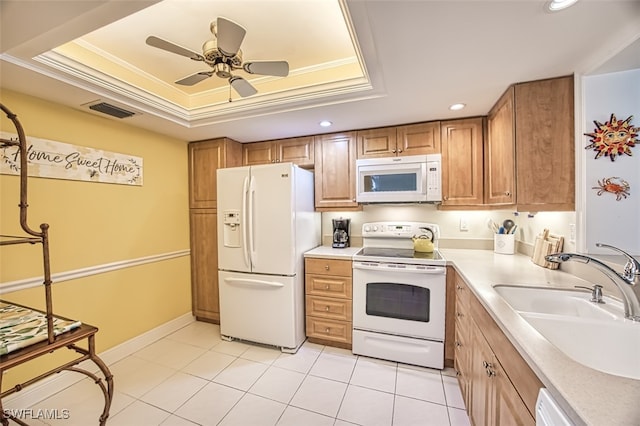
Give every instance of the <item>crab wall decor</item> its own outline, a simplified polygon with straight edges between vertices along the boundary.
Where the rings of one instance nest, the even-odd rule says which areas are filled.
[[[608,192],[616,195],[616,201],[619,201],[624,198],[626,199],[630,194],[630,186],[628,182],[618,177],[609,177],[598,181],[598,186],[592,187],[592,189],[598,189],[597,195],[601,196],[604,192]]]
[[[591,143],[584,149],[592,149],[597,152],[595,159],[605,156],[609,156],[610,160],[614,161],[617,155],[625,154],[631,157],[632,153],[630,148],[636,145],[639,128],[631,126],[631,120],[633,116],[629,116],[626,120],[618,120],[613,113],[608,121],[603,124],[594,119],[596,127],[593,133],[585,133],[585,135],[591,137]]]

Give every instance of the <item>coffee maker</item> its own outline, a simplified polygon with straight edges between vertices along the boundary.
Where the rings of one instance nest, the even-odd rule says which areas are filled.
[[[333,239],[332,248],[344,248],[349,247],[350,219],[339,218],[341,219],[332,219],[333,225]]]

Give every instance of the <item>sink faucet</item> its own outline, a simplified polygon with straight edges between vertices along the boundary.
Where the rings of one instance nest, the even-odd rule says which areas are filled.
[[[576,261],[591,265],[606,275],[619,288],[622,293],[626,318],[635,321],[640,321],[640,263],[632,256],[619,248],[609,245],[600,243],[596,243],[596,247],[603,247],[611,249],[620,253],[626,257],[626,262],[623,272],[619,273],[604,263],[599,260],[589,256],[575,253],[559,253],[546,256],[545,259],[550,262],[559,263],[569,261]]]

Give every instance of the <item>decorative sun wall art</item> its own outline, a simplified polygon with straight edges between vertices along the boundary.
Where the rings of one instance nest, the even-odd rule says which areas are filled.
[[[628,182],[618,177],[609,177],[598,181],[598,186],[592,187],[592,189],[598,190],[597,195],[601,195],[606,192],[614,194],[616,197],[616,201],[621,201],[619,200],[626,199],[630,194],[630,186]]]
[[[611,114],[610,120],[603,124],[594,119],[596,127],[593,133],[585,133],[585,135],[591,137],[591,144],[585,147],[585,149],[593,148],[597,153],[594,159],[597,159],[604,155],[609,157],[611,161],[615,160],[616,156],[624,154],[632,157],[631,147],[634,147],[637,139],[639,128],[631,126],[631,120],[633,116],[629,116],[626,120],[617,120],[615,114]]]

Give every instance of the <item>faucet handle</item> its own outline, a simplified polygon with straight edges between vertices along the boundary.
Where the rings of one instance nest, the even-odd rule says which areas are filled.
[[[591,288],[592,287],[580,286],[573,286],[576,288],[586,289],[591,291],[592,292],[592,296],[590,300],[592,302],[602,304],[606,303],[603,299],[603,295],[602,288],[604,288],[600,285],[596,284]]]
[[[614,246],[606,244],[600,243],[596,243],[596,247],[604,247],[618,252],[625,256],[627,260],[624,269],[624,278],[630,281],[634,280],[635,276],[640,275],[640,263],[632,256],[628,253]]]

